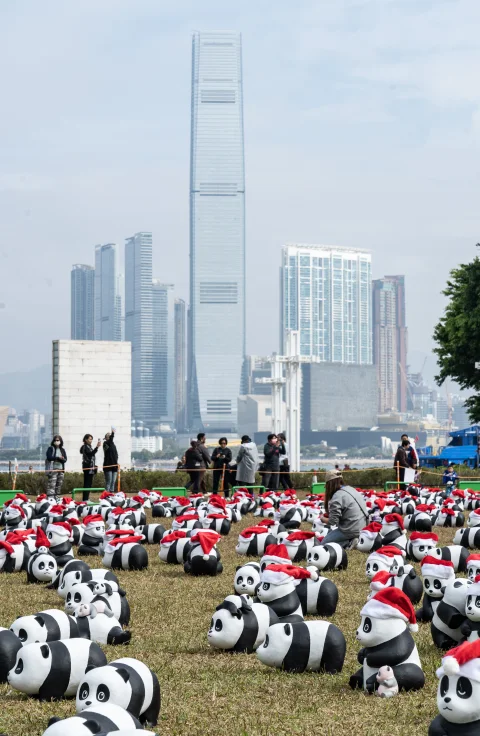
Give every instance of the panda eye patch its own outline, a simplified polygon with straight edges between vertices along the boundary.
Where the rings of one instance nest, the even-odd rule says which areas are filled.
[[[74,596],[74,601],[78,603],[81,602],[81,595],[79,593],[75,593]]]
[[[269,643],[269,638],[268,634],[267,634],[264,641],[263,645],[266,649],[268,647]]]
[[[319,556],[318,553],[316,553],[313,555],[313,559],[317,561],[319,560]]]
[[[270,584],[268,583],[264,583],[262,587],[264,588],[262,589],[266,591],[269,590],[270,586]]]
[[[44,562],[40,562],[38,566],[40,570],[43,570],[45,568],[45,564]]]
[[[285,624],[284,629],[286,635],[289,636],[291,635],[291,628],[290,624]]]
[[[223,628],[223,624],[221,620],[219,619],[217,619],[215,623],[215,630],[218,632],[222,630]]]
[[[26,641],[28,637],[26,630],[22,628],[23,629],[20,629],[18,633],[18,637],[20,640],[21,641]]]
[[[443,698],[444,697],[448,691],[449,687],[449,680],[448,676],[444,675],[441,680],[440,683],[440,694]]]
[[[427,591],[430,587],[430,582],[427,578],[424,582],[424,586]]]
[[[480,597],[476,597],[475,602],[475,606],[479,608],[480,608]]]
[[[441,589],[441,584],[440,580],[434,580],[434,588],[438,590]]]
[[[109,688],[105,685],[100,685],[97,690],[97,700],[102,703],[103,703],[109,700],[110,694]]]
[[[20,658],[15,669],[15,674],[21,674],[23,670],[23,660]]]
[[[420,552],[423,552],[425,550],[424,546],[420,546],[419,549]]]
[[[247,584],[252,585],[253,585],[254,581],[252,577],[248,577],[247,580]]]
[[[469,679],[465,677],[459,677],[457,684],[456,691],[459,698],[466,699],[470,698],[472,694],[472,687],[471,683]]]
[[[374,572],[377,572],[378,571],[378,567],[377,563],[374,563],[373,566],[373,568],[372,568]]]
[[[368,617],[366,617],[363,626],[363,630],[365,633],[369,633],[371,631],[372,627],[371,619]]]
[[[239,584],[243,583],[243,577],[241,576],[240,575],[237,579],[237,583]]]
[[[80,695],[80,700],[85,700],[88,698],[89,694],[89,687],[87,683],[83,683],[79,689]]]
[[[49,568],[53,569],[55,567],[55,563],[53,561],[49,561],[48,564]]]

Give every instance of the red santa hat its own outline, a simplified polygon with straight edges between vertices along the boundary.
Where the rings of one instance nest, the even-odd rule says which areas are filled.
[[[87,515],[84,519],[83,522],[86,528],[89,527],[93,527],[97,524],[101,523],[103,524],[104,522],[103,517],[99,514],[89,514],[91,515]]]
[[[396,547],[389,545],[386,546],[382,547],[375,551],[371,552],[368,558],[368,562],[373,562],[377,561],[388,565],[392,565],[396,557],[401,559],[405,556],[405,552]]]
[[[290,560],[286,546],[283,544],[271,544],[266,547],[264,556],[262,557],[262,561],[268,564],[282,564],[286,561],[290,562]]]
[[[437,578],[444,580],[448,580],[455,577],[454,564],[448,560],[444,560],[434,557],[431,555],[426,555],[421,562],[421,573],[423,577],[427,576]]]
[[[51,506],[48,510],[48,514],[51,516],[63,516],[64,511],[65,511],[64,507],[59,504],[56,504]]]
[[[261,504],[261,508],[264,510],[266,509],[270,509],[274,508],[274,504],[271,502],[266,502]]]
[[[175,518],[174,523],[182,523],[193,520],[198,520],[199,518],[198,513],[192,510],[191,512],[187,513],[184,514]]]
[[[455,516],[457,512],[451,508],[443,506],[440,510],[440,514],[441,514],[444,516]]]
[[[178,506],[185,507],[189,506],[190,504],[191,506],[190,501],[187,497],[183,497],[182,496],[178,497],[175,497],[174,500]]]
[[[35,546],[37,550],[41,550],[44,547],[47,551],[50,547],[50,542],[47,537],[44,531],[41,527],[37,527],[36,534],[36,539]]]
[[[414,531],[410,536],[410,541],[413,547],[418,547],[424,545],[428,542],[436,544],[438,543],[439,539],[438,535],[434,533],[430,532],[418,532]]]
[[[176,530],[163,536],[160,542],[161,545],[170,545],[180,539],[183,539],[187,537],[187,532],[184,530]]]
[[[15,552],[14,547],[9,541],[5,540],[0,540],[0,557],[6,557],[7,554],[11,554],[10,555]]]
[[[435,504],[418,504],[416,507],[415,512],[428,513],[433,511],[437,508]]]
[[[250,540],[253,536],[261,534],[268,534],[269,532],[265,526],[259,525],[253,527],[249,527],[243,530],[239,535],[239,539],[241,538],[246,540]]]
[[[463,499],[465,498],[465,494],[464,490],[460,489],[457,489],[453,491],[452,496],[458,497]]]
[[[131,497],[130,502],[134,501],[135,503],[143,505],[144,501],[144,499],[142,496],[138,495],[135,495]]]
[[[261,574],[261,581],[275,585],[282,585],[289,581],[294,582],[295,585],[298,585],[302,579],[310,578],[314,580],[318,579],[319,575],[317,570],[312,568],[309,569],[290,564],[269,564]]]
[[[109,516],[118,517],[129,513],[128,509],[125,509],[121,507],[116,507],[109,511],[108,514]]]
[[[66,496],[60,499],[60,504],[64,506],[66,506],[72,503],[74,498]]]
[[[220,519],[224,520],[229,519],[229,515],[222,513],[208,513],[205,518],[208,519]]]
[[[370,582],[370,589],[375,593],[381,590],[389,585],[392,578],[392,575],[387,571],[378,571],[375,575]]]
[[[13,503],[9,505],[9,516],[12,518],[17,518],[19,515],[22,519],[26,518],[26,514],[22,507],[17,505]],[[12,515],[12,511],[13,509],[14,513]]]
[[[53,522],[48,524],[46,529],[47,533],[50,532],[54,533],[66,539],[70,538],[72,532],[71,528],[67,522]]]
[[[361,530],[361,534],[366,537],[370,539],[375,539],[380,532],[382,528],[382,524],[379,522],[372,522]]]
[[[404,592],[397,588],[393,587],[386,587],[375,594],[365,605],[360,612],[361,616],[368,616],[372,618],[387,620],[391,618],[397,618],[402,620],[407,624],[410,631],[417,632],[418,628],[416,621],[415,611],[411,602]]]
[[[475,553],[469,555],[466,561],[467,567],[480,567],[480,553]]]
[[[14,502],[19,501],[28,503],[28,497],[23,493],[17,493],[14,498]]]
[[[380,511],[383,511],[387,503],[386,500],[377,497],[373,500],[373,504],[377,506]]]
[[[106,531],[106,535],[112,537],[118,537],[130,535],[132,534],[132,529],[130,528],[126,528],[122,529],[110,529]]]
[[[404,530],[404,526],[403,519],[401,515],[397,513],[390,513],[386,514],[382,522],[391,526],[395,526],[399,529]]]
[[[216,532],[212,530],[199,530],[191,537],[191,541],[193,544],[198,543],[201,547],[204,554],[203,557],[204,560],[208,560],[211,552],[215,546],[221,538],[221,535]]]
[[[136,535],[131,533],[128,535],[118,536],[109,540],[105,550],[110,552],[118,546],[121,545],[131,543],[140,543],[145,537],[141,534]]]
[[[7,533],[7,539],[9,536],[13,536],[20,541],[24,541],[30,537],[35,536],[35,530],[31,529],[16,529]]]
[[[480,525],[480,509],[474,509],[476,510],[472,510],[469,516],[468,523],[469,526],[476,526]]]
[[[226,499],[217,495],[210,497],[208,504],[210,506],[212,506],[221,509],[225,512],[226,506]]]
[[[286,541],[288,543],[300,542],[311,539],[316,537],[315,532],[311,531],[294,531],[287,536]]]
[[[36,499],[36,502],[40,502],[47,499],[47,495],[44,493],[39,495],[38,495]]]
[[[111,497],[115,495],[113,492],[107,491],[106,490],[102,492],[99,497],[100,500],[103,500],[107,498]]]
[[[273,519],[264,519],[259,522],[258,522],[257,526],[270,527],[277,524],[277,522]]]
[[[445,675],[450,676],[462,676],[472,681],[480,682],[480,638],[472,642],[466,642],[448,651],[443,658],[441,667],[437,670],[436,674],[439,679]]]

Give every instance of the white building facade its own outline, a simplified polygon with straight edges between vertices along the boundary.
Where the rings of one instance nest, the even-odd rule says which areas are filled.
[[[131,344],[126,342],[102,341],[53,340],[53,356],[52,414],[53,433],[59,433],[63,439],[68,458],[66,471],[81,471],[81,456],[79,452],[84,434],[92,434],[94,445],[100,437],[102,441],[106,432],[115,426],[115,439],[121,467],[131,467]],[[101,447],[97,453],[97,464],[100,469],[103,462],[103,451]]]

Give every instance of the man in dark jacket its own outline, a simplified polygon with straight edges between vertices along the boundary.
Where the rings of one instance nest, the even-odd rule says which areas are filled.
[[[219,486],[223,475],[223,489],[226,497],[229,497],[229,465],[232,459],[232,452],[227,446],[228,443],[227,438],[223,437],[219,439],[219,446],[215,448],[212,454],[212,460],[214,469],[213,474],[213,494],[217,494]]]
[[[104,439],[103,446],[104,458],[103,465],[103,469],[105,480],[105,489],[111,492],[115,492],[115,485],[118,474],[118,452],[114,440],[115,427],[111,427],[111,432],[107,432]]]
[[[48,473],[47,496],[59,498],[61,491],[64,478],[65,464],[67,460],[67,455],[63,445],[63,438],[58,434],[53,437],[51,444],[47,450],[45,468]]]
[[[409,460],[409,450],[410,444],[408,439],[403,438],[401,444],[398,448],[394,460],[394,468],[397,469],[398,467],[399,475],[399,479],[402,484],[405,476],[405,469],[411,467]]]
[[[265,488],[275,491],[278,489],[279,481],[280,459],[280,455],[285,455],[285,448],[283,442],[279,440],[276,434],[269,434],[264,449],[263,478],[263,484]]]
[[[209,467],[211,463],[211,458],[206,447],[206,437],[205,433],[199,433],[197,436],[197,448],[200,453],[202,457],[201,465],[200,467],[205,469]],[[204,494],[206,491],[205,474],[206,470],[201,470],[198,474],[200,478],[200,489]]]

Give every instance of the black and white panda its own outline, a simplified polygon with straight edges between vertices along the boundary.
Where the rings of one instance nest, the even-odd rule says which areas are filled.
[[[401,515],[397,513],[389,513],[383,517],[381,533],[382,537],[382,546],[393,546],[398,547],[403,550],[405,550],[407,543],[403,519]]]
[[[169,499],[154,501],[152,505],[152,518],[170,518],[172,515]]]
[[[298,530],[289,533],[283,542],[287,550],[289,558],[292,562],[299,562],[307,559],[308,553],[321,544],[314,531],[304,531]]]
[[[22,646],[22,643],[16,635],[8,629],[0,628],[0,684],[7,682],[7,677],[9,672],[14,665],[16,660],[17,653]]]
[[[365,553],[369,553],[373,550],[382,547],[383,539],[381,533],[382,525],[380,522],[372,522],[361,530],[357,547],[358,550]]]
[[[46,529],[46,534],[50,544],[50,552],[56,557],[58,566],[62,567],[70,560],[74,558],[71,541],[71,526],[66,522],[56,522],[48,525]]]
[[[104,645],[115,645],[128,644],[131,639],[131,633],[123,629],[106,602],[97,599],[94,603],[86,604],[82,604],[75,609],[75,619],[78,630],[78,636]]]
[[[447,546],[435,549],[430,554],[437,557],[442,560],[450,561],[453,563],[455,572],[467,572],[467,560],[469,556],[469,550],[460,545],[449,545]]]
[[[190,539],[191,533],[184,530],[175,530],[177,531],[165,534],[160,543],[159,557],[161,561],[171,564],[183,564],[188,557],[191,545]]]
[[[442,661],[442,665],[436,672],[439,682],[437,693],[437,706],[439,713],[429,726],[428,736],[476,736],[480,731],[480,646],[478,640],[473,642],[467,642],[446,653]]]
[[[423,591],[423,584],[412,565],[393,566],[390,571],[380,571],[373,577],[370,583],[370,591],[369,598],[373,597],[374,594],[386,587],[394,587],[403,591],[414,605],[418,603],[421,599]]]
[[[358,654],[358,659],[362,666],[350,679],[349,684],[352,689],[361,688],[370,693],[377,689],[377,674],[380,666],[388,666],[392,668],[400,690],[416,690],[424,687],[425,679],[417,649],[411,633],[418,629],[412,604],[402,591],[393,587],[387,587],[375,594],[360,611],[361,623],[356,633],[356,637],[363,647]]]
[[[5,526],[5,529],[0,534],[0,540],[4,540],[9,532],[14,531],[17,529],[26,529],[28,520],[26,513],[21,506],[12,502],[12,503],[5,507],[2,513],[1,521],[1,525]]]
[[[135,535],[142,535],[143,537],[142,543],[147,544],[159,544],[162,538],[166,532],[165,527],[161,524],[146,524],[135,527]]]
[[[203,527],[197,512],[193,511],[188,513],[187,513],[180,516],[176,516],[173,521],[171,527],[172,531],[178,530],[180,529],[185,530],[202,529]]]
[[[115,736],[126,735],[144,736],[147,732],[141,730],[141,723],[127,711],[119,706],[109,703],[104,705],[98,704],[90,708],[86,708],[81,714],[65,719],[51,718],[48,725],[42,736],[80,736],[101,736],[110,734],[114,731]]]
[[[73,615],[77,607],[82,604],[87,604],[94,603],[98,600],[105,602],[119,621],[121,625],[128,625],[130,618],[130,607],[124,591],[120,589],[114,590],[115,584],[110,582],[92,581],[89,583],[81,583],[74,586],[69,591],[65,599],[65,610],[69,615]]]
[[[107,664],[106,656],[98,644],[84,639],[75,638],[59,641],[53,641],[49,643],[32,643],[22,647],[18,652],[15,664],[8,674],[8,684],[14,689],[32,696],[38,696],[40,700],[53,700],[74,696],[89,666],[99,667]]]
[[[480,549],[480,527],[473,527],[471,528],[458,529],[454,536],[453,541],[454,545],[460,545],[468,549]]]
[[[292,565],[270,564],[262,571],[260,585],[257,592],[258,600],[272,608],[281,622],[291,622],[300,621],[304,619],[301,603],[296,589],[298,581],[302,580],[300,576],[311,577],[307,570]]]
[[[60,569],[56,577],[49,588],[57,590],[61,584],[63,580],[63,578],[68,572],[82,570],[89,570],[90,568],[87,562],[77,559],[70,559],[65,565],[62,569]]]
[[[260,576],[261,572],[259,563],[250,562],[237,567],[234,580],[234,589],[236,594],[243,595],[255,596],[260,585]]]
[[[480,639],[480,575],[479,574],[468,588],[465,608],[465,612],[467,619],[462,625],[461,630],[464,641],[472,642]]]
[[[404,522],[404,526],[408,531],[427,532],[431,532],[432,528],[432,522],[431,511],[435,510],[435,505],[423,504],[419,504],[413,514],[405,516]]]
[[[208,642],[213,648],[236,652],[252,653],[262,644],[269,626],[273,623],[278,622],[278,617],[272,608],[262,603],[254,603],[247,595],[230,595],[218,606],[212,618],[208,634]]]
[[[257,522],[256,526],[261,526],[267,528],[270,533],[271,534],[276,537],[278,533],[286,531],[285,527],[279,522],[269,518],[267,519],[262,519],[261,521]]]
[[[465,515],[460,511],[455,510],[449,507],[442,507],[439,511],[433,514],[432,520],[434,526],[449,528],[459,527],[463,527],[465,522]]]
[[[323,621],[296,622],[278,623],[269,627],[263,645],[257,649],[257,657],[263,664],[290,672],[318,671],[336,675],[342,671],[346,650],[346,641],[342,632],[333,624]]]
[[[327,617],[334,615],[337,607],[339,594],[337,587],[334,582],[327,578],[319,576],[317,568],[311,567],[306,569],[311,573],[311,577],[306,577],[300,580],[296,587],[296,591],[301,603],[303,615],[313,615]]]
[[[438,605],[435,611],[431,624],[431,633],[434,644],[439,648],[445,650],[453,647],[463,639],[462,627],[467,619],[465,612],[468,592],[469,587],[472,585],[471,581],[464,579],[455,579],[447,584],[443,598]]]
[[[416,531],[411,534],[406,547],[406,553],[407,559],[420,562],[425,556],[433,554],[437,546],[439,540],[438,535],[430,532],[418,532]]]
[[[303,511],[299,506],[284,502],[279,505],[279,509],[275,516],[275,517],[287,530],[299,529],[303,519]]]
[[[103,705],[108,702],[122,707],[138,719],[143,724],[155,726],[158,721],[161,703],[160,687],[157,676],[140,660],[131,658],[120,658],[103,667],[98,667],[87,672],[77,690],[76,701],[77,713],[82,713],[86,708],[95,707],[99,704]]]
[[[68,593],[74,585],[81,583],[102,582],[115,583],[118,587],[119,583],[117,576],[111,570],[105,569],[89,569],[87,566],[87,569],[72,570],[63,575],[57,590],[58,594],[61,598],[65,599]]]
[[[476,576],[480,574],[480,554],[474,554],[469,554],[466,564],[467,564],[467,576],[472,582],[475,581]]]
[[[260,525],[244,529],[239,535],[238,540],[235,550],[237,554],[248,556],[260,556],[264,554],[265,549],[268,545],[276,543],[276,538],[267,527]]]
[[[198,530],[190,539],[191,544],[187,558],[184,564],[184,571],[188,574],[214,576],[223,572],[223,567],[219,550],[216,548],[216,544],[221,540],[221,535],[214,531],[208,530]]]
[[[85,517],[83,522],[84,526],[84,530],[81,543],[78,549],[78,554],[83,556],[90,555],[100,555],[103,549],[105,530],[105,524],[104,520],[100,514],[90,514]]]
[[[148,566],[148,555],[147,551],[141,543],[143,539],[142,535],[133,534],[128,532],[126,534],[119,530],[107,531],[108,540],[105,546],[102,561],[105,566],[112,569],[133,570],[137,571],[146,569]]]
[[[208,513],[202,520],[202,528],[214,530],[223,536],[225,536],[229,534],[231,527],[231,521],[227,513]]]
[[[27,542],[24,542],[13,533],[8,533],[6,540],[0,540],[0,571],[6,573],[12,573],[21,571],[27,569],[28,561],[31,555],[31,549]]]
[[[48,609],[35,614],[19,617],[11,624],[10,629],[19,639],[23,645],[55,641],[66,639],[78,638],[79,634],[76,622],[73,617],[58,609]]]
[[[444,561],[429,555],[422,560],[421,565],[421,572],[423,580],[424,595],[421,608],[416,611],[417,620],[424,622],[432,621],[435,612],[444,595],[445,589],[449,581],[453,581],[455,577],[453,563],[449,561]]]
[[[348,566],[348,559],[346,551],[337,543],[327,543],[318,545],[312,548],[307,555],[307,565],[314,566],[319,570],[346,570]]]
[[[403,563],[405,553],[398,548],[391,546],[382,546],[381,548],[371,553],[367,559],[365,569],[366,576],[370,580],[380,571],[385,571],[389,572],[393,566],[401,566]]]
[[[254,513],[254,517],[261,517],[264,519],[275,519],[276,512],[274,504],[270,501],[266,501],[257,507]]]

